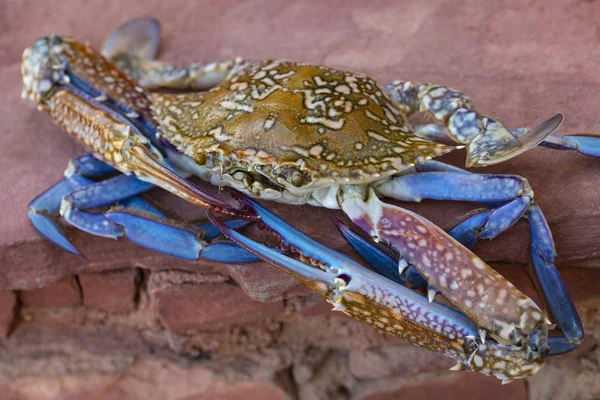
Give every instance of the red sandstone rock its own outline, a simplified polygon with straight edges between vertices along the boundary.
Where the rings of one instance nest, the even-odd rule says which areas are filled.
[[[268,384],[261,382],[252,382],[252,383],[239,387],[235,387],[231,389],[226,389],[218,392],[208,393],[183,399],[181,400],[268,400],[286,400],[290,398],[284,393],[282,389],[272,384]]]
[[[80,275],[79,278],[83,294],[83,305],[87,307],[94,308],[115,313],[124,313],[134,311],[136,306],[137,285],[140,278],[137,269],[126,270],[85,275]]]
[[[7,337],[11,330],[13,326],[15,318],[15,314],[17,305],[17,301],[15,293],[11,291],[5,290],[0,290],[0,337]]]
[[[395,389],[380,387],[365,395],[356,397],[361,400],[386,400],[409,399],[446,400],[458,400],[480,398],[488,400],[528,400],[526,382],[522,380],[513,382],[507,385],[502,385],[500,380],[473,373],[458,373],[413,383],[404,381],[405,384]]]
[[[349,359],[350,370],[355,377],[359,379],[372,379],[391,376],[398,376],[405,378],[422,373],[439,370],[446,370],[453,366],[455,362],[449,358],[443,357],[431,352],[424,352],[420,349],[411,345],[398,345],[371,349],[367,350],[350,352]]]
[[[234,324],[241,324],[269,318],[283,311],[283,305],[281,301],[270,303],[261,303],[247,297],[241,289],[230,282],[224,281],[223,276],[205,277],[182,272],[159,272],[151,274],[148,285],[148,291],[151,301],[153,311],[167,329],[172,332],[181,334],[201,329],[208,330]]]
[[[70,307],[82,305],[81,292],[77,278],[72,276],[63,279],[51,285],[38,289],[19,291],[19,299],[23,305],[32,306]]]

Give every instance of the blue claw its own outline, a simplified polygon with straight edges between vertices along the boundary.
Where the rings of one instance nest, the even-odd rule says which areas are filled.
[[[344,310],[344,304],[352,304],[352,302],[340,304],[336,298],[339,294],[337,285],[343,282],[350,287],[359,287],[364,284],[371,289],[380,287],[383,293],[393,293],[390,297],[405,305],[407,310],[416,310],[405,314],[399,308],[393,315],[400,314],[402,321],[409,319],[408,323],[418,325],[429,318],[448,328],[448,333],[455,329],[460,330],[461,335],[468,337],[478,335],[477,328],[473,322],[459,312],[434,301],[430,302],[427,298],[410,289],[365,268],[347,256],[331,249],[316,241],[293,227],[247,196],[240,194],[233,195],[259,216],[264,224],[278,235],[284,246],[289,246],[299,251],[302,255],[320,263],[320,268],[308,266],[254,241],[227,227],[208,212],[209,220],[227,237],[241,246],[289,274],[325,297],[340,310]],[[382,299],[378,306],[385,308],[390,305]],[[420,313],[425,313],[426,319],[421,318]]]
[[[386,277],[402,285],[416,289],[425,288],[427,284],[426,280],[421,275],[412,265],[408,265],[401,274],[398,265],[400,256],[393,257],[380,249],[375,245],[366,239],[354,232],[347,226],[334,217],[334,222],[344,237],[357,252],[374,268],[380,273]]]

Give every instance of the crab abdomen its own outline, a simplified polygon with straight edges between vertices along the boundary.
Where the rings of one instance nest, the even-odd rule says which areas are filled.
[[[302,176],[286,173],[296,179],[291,182],[294,187],[323,186],[318,184],[367,182],[395,173],[417,162],[445,153],[453,148],[425,140],[414,135],[405,116],[374,80],[364,75],[317,66],[284,61],[264,61],[249,64],[216,87],[206,92],[171,95],[155,94],[154,109],[164,137],[181,152],[193,158],[200,164],[206,163],[207,156],[227,160],[226,164],[264,165],[302,172]]]

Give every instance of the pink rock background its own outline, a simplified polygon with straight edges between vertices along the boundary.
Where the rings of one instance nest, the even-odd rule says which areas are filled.
[[[474,374],[448,372],[451,361],[401,342],[329,310],[330,306],[267,264],[230,265],[185,262],[154,254],[127,242],[95,238],[73,230],[74,241],[90,261],[84,261],[60,251],[40,238],[27,221],[27,202],[60,178],[68,160],[81,150],[43,114],[18,99],[21,88],[19,70],[21,52],[38,37],[54,33],[68,34],[98,47],[111,29],[135,16],[155,16],[161,19],[164,41],[161,58],[181,63],[232,58],[288,58],[365,72],[382,82],[405,78],[418,82],[431,81],[458,88],[471,96],[478,108],[499,118],[509,126],[532,126],[560,111],[567,116],[560,133],[600,132],[600,78],[597,72],[600,59],[600,4],[593,1],[329,1],[284,2],[268,1],[149,1],[143,2],[66,0],[58,2],[0,0],[0,166],[0,337],[0,399],[343,399],[434,398],[600,399],[600,350],[595,341],[600,335],[600,190],[600,160],[572,153],[540,148],[484,172],[515,173],[528,178],[552,228],[559,253],[558,263],[584,320],[587,338],[577,352],[550,360],[540,375],[504,386],[494,379]],[[527,274],[529,235],[524,221],[491,242],[481,243],[475,251],[528,294],[535,295]],[[321,209],[270,204],[271,208],[314,237],[350,254],[328,216],[342,214]],[[406,205],[443,227],[473,208],[472,204],[426,202]],[[203,218],[204,212],[157,190],[148,197],[175,216],[189,220]],[[455,154],[446,159],[460,166],[465,154]]]

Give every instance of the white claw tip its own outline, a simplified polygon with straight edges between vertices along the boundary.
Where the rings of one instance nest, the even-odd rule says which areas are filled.
[[[346,309],[346,308],[343,304],[339,303],[336,303],[333,308],[332,311],[345,311]]]
[[[481,340],[481,341],[484,345],[486,341],[486,336],[487,332],[485,330],[481,329],[479,329],[479,333]]]
[[[502,385],[508,384],[509,383],[513,381],[510,379],[503,379],[502,381]]]
[[[428,289],[428,297],[429,303],[432,303],[437,293],[437,290],[434,288],[430,286]]]
[[[400,275],[402,275],[405,270],[408,266],[408,262],[403,258],[400,258],[399,262],[398,263],[398,270]]]

